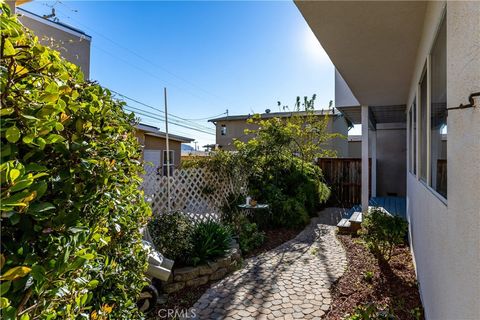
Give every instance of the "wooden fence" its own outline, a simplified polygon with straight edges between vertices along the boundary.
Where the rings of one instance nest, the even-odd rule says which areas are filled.
[[[170,211],[179,211],[187,215],[195,222],[205,221],[209,219],[218,220],[221,218],[221,208],[225,203],[229,194],[244,194],[246,191],[246,181],[240,177],[233,179],[224,174],[211,171],[205,168],[189,168],[185,169],[176,169],[170,179],[170,196],[171,204]],[[146,167],[147,173],[143,176],[144,180],[142,188],[148,201],[151,203],[153,214],[162,214],[168,212],[167,203],[168,203],[167,184],[168,178],[158,173],[163,171],[152,167]]]
[[[322,170],[325,181],[331,189],[331,195],[327,204],[333,206],[351,207],[361,203],[361,159],[357,158],[321,158],[316,162]],[[371,178],[371,159],[369,159],[369,174]],[[371,179],[369,179],[369,195],[370,197],[371,185]]]

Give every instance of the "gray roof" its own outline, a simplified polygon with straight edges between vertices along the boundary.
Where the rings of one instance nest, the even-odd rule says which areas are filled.
[[[304,111],[298,111],[296,112],[278,112],[264,113],[260,114],[261,119],[276,118],[274,117],[280,118],[291,117],[293,114],[303,116],[308,114]],[[246,115],[237,115],[221,117],[208,120],[210,122],[224,121],[243,120],[247,120],[253,116],[253,114]],[[326,115],[335,116],[339,116],[342,114],[334,109],[328,110],[313,110],[314,115],[322,116]]]
[[[166,133],[161,131],[160,130],[160,129],[154,126],[149,125],[140,123],[135,127],[139,130],[144,131],[147,135],[159,137],[164,138],[166,138]],[[169,133],[169,140],[179,141],[180,142],[185,143],[189,143],[194,141],[195,139],[190,138],[173,134]]]
[[[406,105],[391,105],[389,106],[369,106],[370,117],[370,121],[375,124],[380,123],[397,123],[406,121]],[[361,106],[342,106],[337,108],[346,118],[354,124],[361,124]]]
[[[24,9],[22,8],[16,7],[15,9],[18,14],[24,15],[32,19],[48,25],[63,29],[63,30],[76,35],[77,36],[82,36],[87,39],[91,41],[91,36],[87,34],[83,31],[70,25],[66,24],[62,22],[48,19],[42,16]]]

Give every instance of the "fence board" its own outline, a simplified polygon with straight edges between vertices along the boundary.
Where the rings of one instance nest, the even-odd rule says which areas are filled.
[[[321,158],[316,162],[322,170],[325,181],[331,189],[331,195],[327,204],[337,206],[350,207],[361,203],[361,159],[357,158]],[[369,174],[371,178],[371,159],[369,159]],[[371,190],[371,179],[369,179],[369,197]]]

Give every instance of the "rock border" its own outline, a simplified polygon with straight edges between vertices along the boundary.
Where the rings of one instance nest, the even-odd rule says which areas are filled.
[[[164,282],[163,289],[166,294],[179,291],[187,287],[197,287],[205,284],[211,281],[217,281],[222,279],[230,273],[238,269],[242,262],[241,252],[238,243],[234,240],[232,240],[231,247],[225,256],[217,259],[206,264],[194,267],[191,266],[174,269],[171,274],[167,282]]]

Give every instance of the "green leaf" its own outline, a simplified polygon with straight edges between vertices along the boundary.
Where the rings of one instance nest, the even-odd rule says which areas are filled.
[[[47,183],[45,181],[42,181],[35,183],[30,186],[30,190],[38,192],[37,193],[37,199],[43,196],[45,193],[48,187]]]
[[[9,42],[8,38],[5,38],[4,46],[4,50],[3,54],[9,56],[15,55],[16,51],[14,47],[10,41]]]
[[[23,277],[27,275],[31,270],[31,268],[24,266],[18,266],[10,269],[1,276],[0,275],[0,280],[4,281],[5,280],[15,280]]]
[[[46,272],[45,268],[39,265],[33,265],[32,268],[31,274],[34,280],[41,282],[45,280],[45,276]]]
[[[99,282],[98,280],[91,280],[87,285],[88,289],[93,289],[98,286]]]
[[[42,94],[39,99],[42,102],[50,103],[54,103],[58,100],[59,96],[58,93],[47,93],[49,92]]]
[[[3,108],[1,109],[0,110],[0,116],[4,116],[12,114],[14,112],[14,108]]]
[[[52,204],[48,202],[43,202],[39,203],[35,203],[31,205],[30,204],[29,212],[43,212],[56,209],[56,207]]]
[[[15,143],[19,140],[20,136],[20,132],[18,128],[15,126],[8,128],[6,132],[6,138],[9,142],[14,143]]]
[[[58,122],[56,124],[55,122],[55,127],[57,131],[63,131],[64,129],[64,127],[62,123]]]
[[[30,320],[30,316],[26,313],[22,315],[20,319],[21,320]]]
[[[31,179],[23,179],[25,180],[21,180],[15,183],[10,189],[11,192],[16,192],[24,189],[31,185],[33,182],[33,180]]]
[[[52,83],[49,83],[45,89],[45,92],[53,94],[57,94],[58,96],[58,85],[54,82],[50,82]]]
[[[52,144],[59,142],[61,142],[65,140],[65,138],[60,135],[56,134],[49,134],[47,138],[48,141]]]
[[[20,171],[17,169],[11,169],[9,175],[11,182],[14,182],[20,175]]]
[[[26,172],[39,171],[45,171],[48,169],[45,166],[37,164],[38,163],[28,163],[25,168]]]
[[[96,257],[95,256],[94,254],[82,254],[84,255],[80,255],[79,257],[87,260],[90,260]]]
[[[28,144],[32,143],[34,139],[34,135],[32,134],[28,134],[22,138],[22,141],[27,144]]]
[[[5,281],[0,284],[0,296],[4,296],[8,291],[11,285],[11,281]]]
[[[10,302],[7,298],[3,297],[1,297],[0,300],[0,309],[2,309],[6,308],[10,306]]]
[[[46,145],[46,141],[43,138],[39,137],[36,140],[36,142],[38,145],[41,151],[42,150],[44,149]]]

